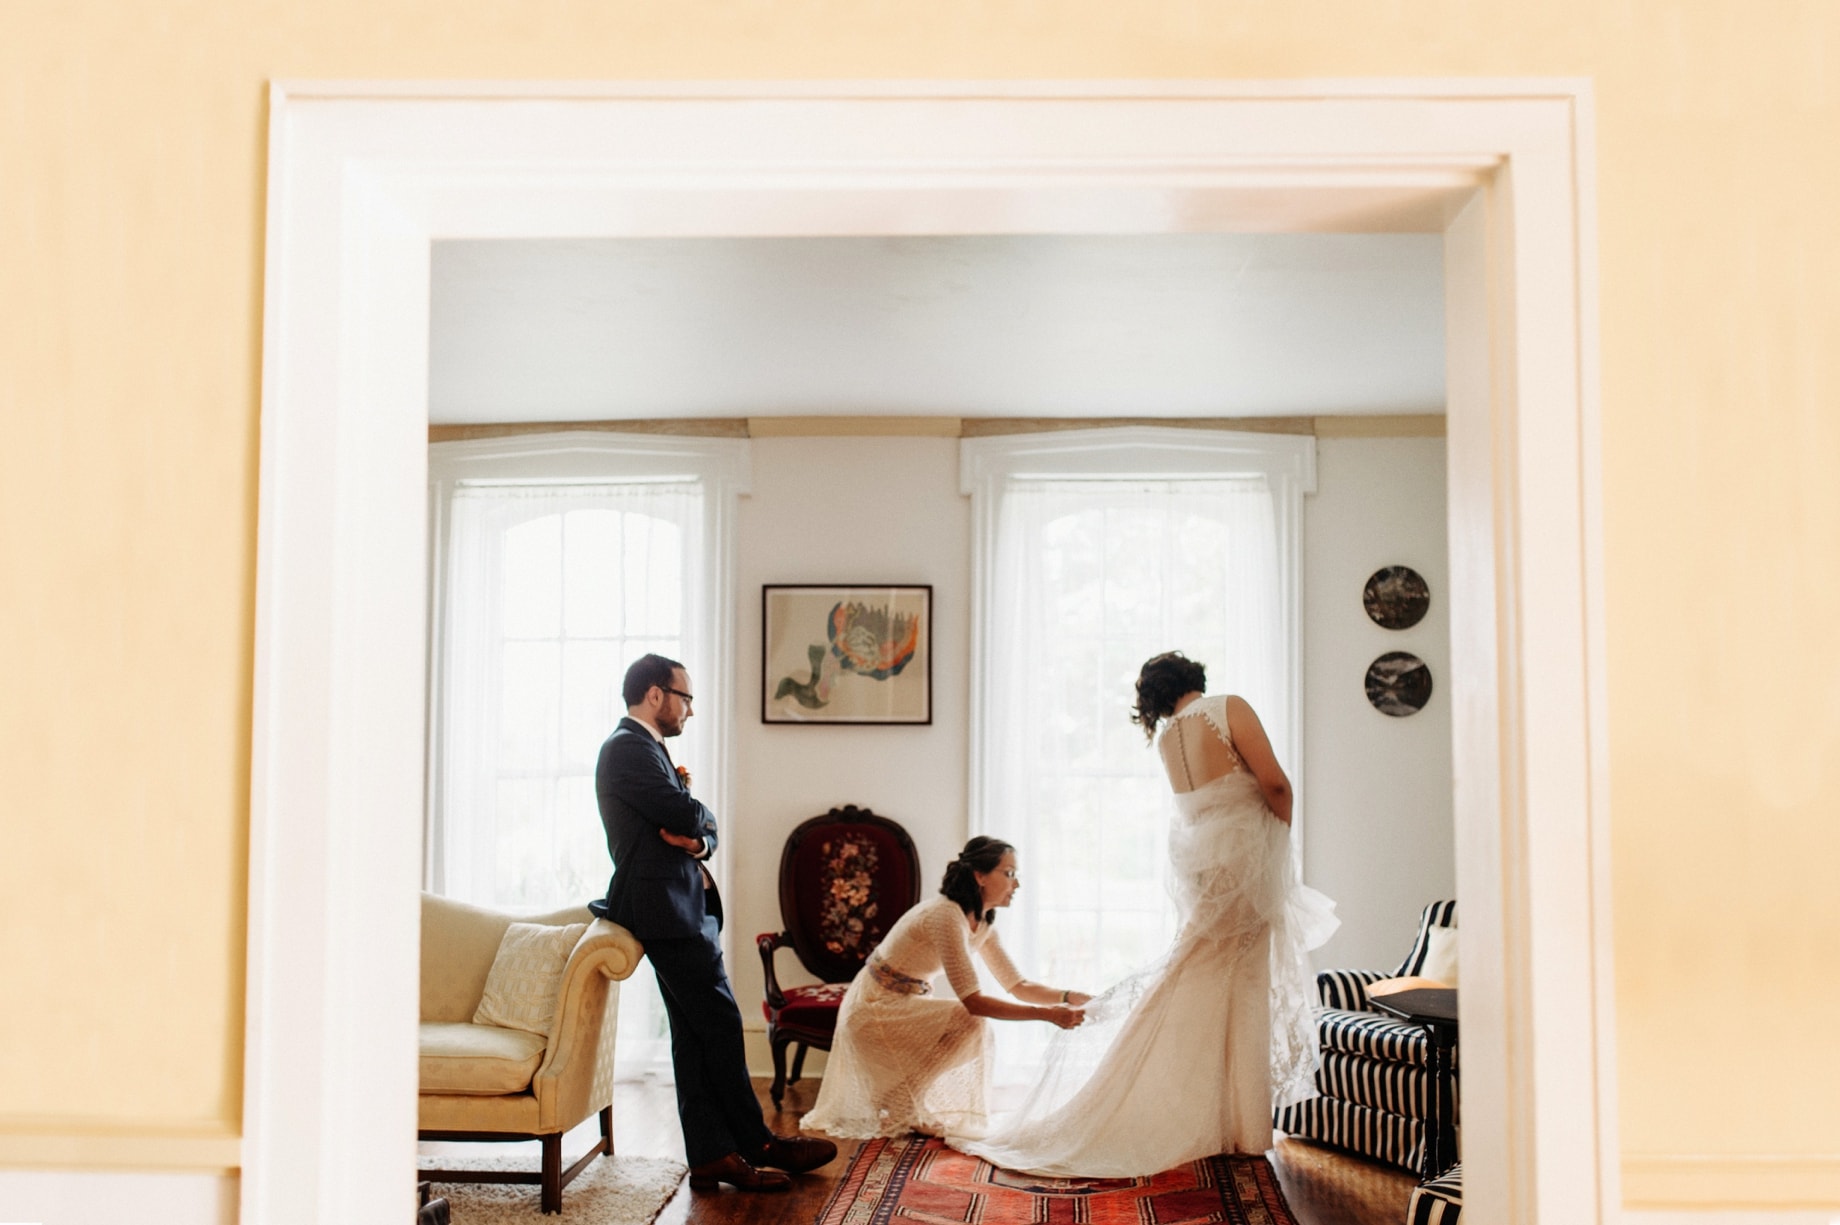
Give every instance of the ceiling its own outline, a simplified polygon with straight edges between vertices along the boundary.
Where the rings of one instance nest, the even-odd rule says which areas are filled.
[[[886,415],[965,417],[1184,417],[1418,414],[1444,411],[1442,239],[1438,234],[1155,234],[1138,235],[624,239],[436,242],[432,257],[430,415],[436,425],[655,418]]]

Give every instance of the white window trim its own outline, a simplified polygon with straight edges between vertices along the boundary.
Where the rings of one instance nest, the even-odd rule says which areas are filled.
[[[751,486],[751,443],[744,439],[713,439],[590,431],[559,432],[434,443],[429,445],[429,585],[426,786],[428,800],[424,818],[424,881],[430,880],[434,813],[438,810],[442,789],[441,661],[445,649],[447,529],[454,486],[467,482],[526,483],[544,481],[583,483],[673,479],[696,481],[706,488],[703,522],[702,606],[695,631],[703,653],[685,661],[697,681],[700,731],[704,736],[713,785],[698,788],[717,813],[731,811],[736,702],[733,694],[736,633],[734,574],[736,502]],[[719,840],[714,867],[725,875],[729,844]]]
[[[984,806],[988,766],[984,723],[990,700],[986,655],[993,630],[989,603],[997,545],[997,505],[1003,484],[1016,479],[1151,479],[1264,477],[1271,489],[1278,546],[1281,633],[1286,646],[1285,674],[1289,697],[1285,731],[1293,758],[1283,763],[1293,782],[1299,830],[1306,813],[1301,787],[1303,774],[1302,597],[1302,498],[1316,490],[1315,437],[1162,427],[1123,427],[970,438],[960,442],[960,490],[972,501],[971,683],[969,729],[969,822],[972,833],[990,829]]]

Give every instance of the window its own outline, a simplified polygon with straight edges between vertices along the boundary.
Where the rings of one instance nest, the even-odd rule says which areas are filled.
[[[1031,978],[1097,990],[1156,957],[1173,934],[1174,910],[1166,892],[1167,783],[1140,729],[1128,720],[1137,669],[1152,654],[1177,648],[1208,665],[1211,691],[1241,693],[1257,708],[1293,781],[1301,776],[1297,739],[1297,553],[1301,495],[1310,484],[1311,439],[1140,429],[972,440],[964,448],[966,479],[978,522],[972,825],[1017,844],[1024,886],[1002,925],[1005,940]],[[1029,1067],[1047,1036],[1034,1027],[999,1027],[1006,1072]]]
[[[727,709],[719,695],[729,668],[716,613],[731,604],[721,592],[723,500],[736,490],[737,444],[590,435],[436,445],[432,455],[434,567],[427,882],[435,892],[492,907],[540,912],[581,905],[605,892],[611,867],[596,802],[594,774],[600,746],[625,712],[619,688],[628,663],[648,651],[684,660],[711,712]],[[664,1018],[650,974],[641,971],[622,987],[619,1059],[622,1075],[661,1070],[669,1061]],[[727,724],[713,712],[679,756],[718,811]]]

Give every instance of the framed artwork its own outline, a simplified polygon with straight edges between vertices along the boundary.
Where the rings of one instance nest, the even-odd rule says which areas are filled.
[[[763,590],[762,721],[766,723],[833,724],[931,724],[931,585],[764,585]]]
[[[1402,630],[1417,624],[1426,614],[1430,601],[1429,585],[1418,572],[1408,566],[1396,565],[1377,570],[1366,582],[1363,592],[1363,604],[1368,616],[1378,625],[1389,630]]]
[[[1365,690],[1370,703],[1384,714],[1394,717],[1408,717],[1423,709],[1430,699],[1433,688],[1432,677],[1428,665],[1418,657],[1408,652],[1395,651],[1382,654],[1370,665],[1365,677]]]

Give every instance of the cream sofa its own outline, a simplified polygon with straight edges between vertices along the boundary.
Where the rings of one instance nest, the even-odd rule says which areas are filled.
[[[424,1171],[421,1177],[435,1181],[540,1182],[542,1212],[561,1212],[561,1189],[599,1154],[613,1152],[611,1110],[618,981],[631,975],[644,951],[628,931],[579,907],[537,916],[501,913],[425,893],[422,897],[419,1130],[423,1140],[504,1141],[537,1139],[542,1143],[541,1172]],[[512,922],[589,926],[571,952],[559,987],[556,1019],[547,1038],[519,1030],[472,1023],[503,935]],[[598,1111],[602,1140],[566,1170],[561,1165],[561,1136]]]

